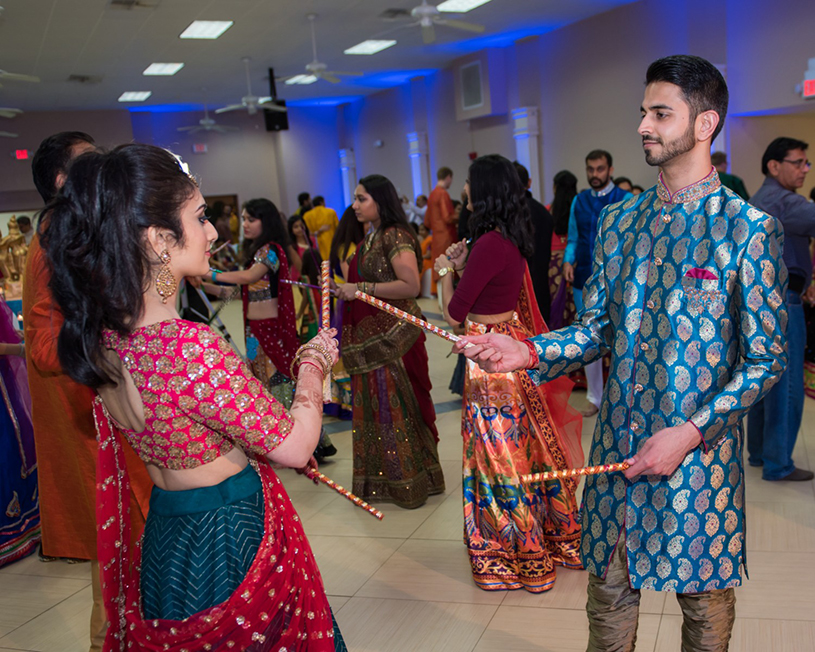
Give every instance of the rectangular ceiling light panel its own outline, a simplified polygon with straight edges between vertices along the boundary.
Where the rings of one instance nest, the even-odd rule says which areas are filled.
[[[175,74],[184,67],[184,63],[153,63],[143,71],[143,75],[148,76],[170,76]]]
[[[343,51],[348,55],[371,55],[393,46],[398,41],[392,40],[367,40]]]
[[[441,12],[462,13],[466,13],[491,1],[489,0],[447,0],[436,7]]]
[[[147,100],[151,96],[152,92],[150,91],[146,91],[144,92],[124,92],[118,99],[119,102],[138,102]]]
[[[300,74],[286,80],[285,83],[287,85],[306,85],[314,83],[317,81],[317,77],[313,75]]]
[[[179,38],[186,39],[216,39],[220,36],[233,25],[233,21],[212,21],[201,20],[193,21],[179,36]]]

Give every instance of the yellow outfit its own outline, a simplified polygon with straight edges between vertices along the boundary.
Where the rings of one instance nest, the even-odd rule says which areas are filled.
[[[321,206],[316,206],[304,214],[303,218],[308,228],[312,235],[316,234],[317,230],[324,226],[328,226],[329,228],[316,236],[319,251],[323,260],[329,260],[331,244],[334,234],[339,224],[339,220],[336,212],[332,209]]]

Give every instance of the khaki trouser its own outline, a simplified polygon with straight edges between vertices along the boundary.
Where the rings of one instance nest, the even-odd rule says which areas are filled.
[[[100,570],[100,566],[98,560],[91,560],[92,587],[93,603],[90,624],[90,642],[91,640],[90,652],[101,652],[108,625],[104,607],[101,587]]]
[[[632,652],[635,648],[640,596],[640,591],[631,588],[629,584],[625,540],[621,538],[611,558],[605,580],[591,573],[589,575],[587,610],[590,627],[588,652]],[[694,594],[676,594],[684,619],[682,631],[682,652],[725,652],[728,647],[735,616],[735,596],[733,588]]]

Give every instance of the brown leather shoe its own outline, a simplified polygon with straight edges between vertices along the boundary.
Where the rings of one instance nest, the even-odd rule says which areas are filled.
[[[580,412],[583,416],[587,418],[596,415],[599,411],[599,407],[595,405],[590,403],[588,408],[585,410],[580,410]]]
[[[815,474],[811,471],[802,469],[796,468],[786,476],[775,480],[769,480],[772,481],[809,481],[815,479]]]

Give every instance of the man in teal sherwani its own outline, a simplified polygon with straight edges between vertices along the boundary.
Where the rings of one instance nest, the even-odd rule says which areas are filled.
[[[718,70],[702,58],[681,55],[657,60],[648,69],[640,130],[647,163],[660,168],[658,185],[637,196],[607,207],[600,215],[592,275],[584,289],[585,308],[574,325],[521,342],[495,334],[465,338],[455,348],[493,373],[526,368],[539,384],[589,363],[610,351],[611,367],[588,461],[589,465],[629,462],[626,472],[587,476],[582,509],[582,556],[589,578],[587,609],[590,623],[589,650],[626,651],[635,647],[640,588],[676,592],[684,617],[682,649],[697,652],[727,649],[735,613],[734,587],[740,586],[744,554],[743,415],[775,383],[786,364],[786,270],[781,257],[783,234],[779,223],[722,186],[710,160],[710,144],[722,128],[728,101],[727,85]]]

